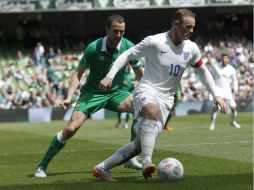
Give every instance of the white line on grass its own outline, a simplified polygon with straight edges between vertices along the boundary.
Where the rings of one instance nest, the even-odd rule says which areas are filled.
[[[235,142],[223,142],[199,143],[181,144],[176,144],[158,145],[156,146],[157,148],[162,147],[178,147],[193,146],[197,146],[214,145],[223,145],[240,144],[244,144],[253,143],[254,141],[239,141]],[[109,148],[95,149],[81,149],[63,150],[62,152],[66,153],[73,152],[93,151],[108,150],[116,150],[116,148],[110,147]],[[0,153],[0,156],[19,155],[23,155],[36,154],[43,154],[46,152],[40,151],[37,152],[32,152],[14,153]]]
[[[231,144],[229,145],[234,144],[242,144],[253,143],[254,141],[240,141],[236,142],[214,142],[208,143],[210,142],[206,143],[199,143],[183,144],[173,144],[161,145],[156,146],[158,147],[178,147],[193,146],[197,146],[212,145],[226,145]]]

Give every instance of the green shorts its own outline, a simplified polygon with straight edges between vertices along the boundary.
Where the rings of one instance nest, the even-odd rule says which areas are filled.
[[[86,90],[81,93],[74,109],[76,111],[81,111],[87,113],[92,114],[99,110],[103,108],[105,108],[109,110],[117,112],[118,111],[117,108],[121,102],[123,102],[128,96],[133,95],[129,92],[124,90],[113,91],[115,92],[109,93],[105,93],[101,92],[101,93],[89,91]]]

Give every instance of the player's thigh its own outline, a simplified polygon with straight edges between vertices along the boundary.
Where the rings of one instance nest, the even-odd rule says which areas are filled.
[[[67,128],[69,128],[75,131],[78,130],[88,117],[88,113],[85,113],[81,111],[76,111],[74,110],[68,123]]]
[[[126,112],[133,113],[133,98],[131,93],[127,91],[117,91],[112,94],[112,96],[108,102],[106,108],[112,111]]]

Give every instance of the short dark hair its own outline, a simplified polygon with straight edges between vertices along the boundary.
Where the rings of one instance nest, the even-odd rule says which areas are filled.
[[[114,22],[123,23],[125,22],[124,18],[120,15],[118,14],[114,14],[110,16],[109,16],[106,21],[105,26],[108,28],[110,28],[112,23]]]
[[[189,16],[195,18],[196,18],[196,14],[190,10],[186,9],[179,9],[175,12],[174,13],[171,20],[172,25],[174,21],[177,20],[182,21],[183,19],[183,17]]]
[[[229,56],[228,52],[224,52],[223,54],[222,52],[222,57],[226,57],[224,56],[228,57],[229,57]]]

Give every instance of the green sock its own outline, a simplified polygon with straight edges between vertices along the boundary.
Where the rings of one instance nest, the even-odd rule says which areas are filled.
[[[119,123],[121,123],[121,112],[117,112],[117,118]]]
[[[60,143],[57,138],[56,136],[55,136],[52,141],[46,153],[40,163],[39,166],[41,166],[45,169],[47,169],[47,167],[49,163],[52,159],[65,145],[65,143]]]
[[[126,112],[125,123],[128,123],[130,116],[130,115],[131,114],[127,113]]]
[[[136,137],[137,135],[134,129],[134,128],[138,121],[135,119],[134,119],[132,123],[131,130],[131,140],[129,141],[133,141]]]
[[[166,126],[171,119],[173,115],[174,114],[170,113],[167,118],[165,125]]]

